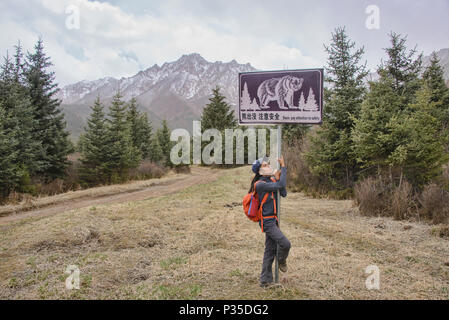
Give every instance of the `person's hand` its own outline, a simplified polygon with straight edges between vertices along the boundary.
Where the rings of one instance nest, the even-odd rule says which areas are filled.
[[[280,176],[281,172],[280,170],[276,170],[274,174],[275,179],[278,181],[280,180]]]
[[[283,156],[281,156],[278,160],[280,167],[285,167],[285,164]]]

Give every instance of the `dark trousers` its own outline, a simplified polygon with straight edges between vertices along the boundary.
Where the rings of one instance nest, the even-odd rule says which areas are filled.
[[[275,220],[264,220],[264,231],[266,235],[264,256],[263,259],[262,272],[260,278],[260,282],[264,283],[268,283],[273,282],[272,264],[276,256],[277,244],[279,244],[279,262],[282,263],[287,259],[291,245],[290,241],[286,237],[281,231],[278,226]]]

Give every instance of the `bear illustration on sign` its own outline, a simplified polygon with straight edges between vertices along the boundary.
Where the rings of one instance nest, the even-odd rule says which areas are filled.
[[[257,93],[260,103],[260,108],[265,109],[269,108],[268,103],[271,101],[277,101],[280,109],[297,109],[298,107],[294,106],[293,101],[294,92],[300,90],[305,79],[292,76],[288,75],[281,78],[274,78],[266,80],[260,84],[258,88]],[[285,101],[288,107],[284,107]]]

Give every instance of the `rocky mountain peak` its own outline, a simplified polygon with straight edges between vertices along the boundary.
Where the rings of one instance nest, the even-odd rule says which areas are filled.
[[[137,99],[139,107],[149,113],[151,118],[156,122],[162,119],[167,119],[174,126],[180,127],[185,126],[187,121],[200,118],[201,113],[211,94],[213,88],[218,85],[222,88],[222,94],[226,97],[228,102],[236,108],[238,100],[238,73],[257,70],[248,63],[240,64],[235,60],[228,62],[217,61],[209,62],[196,52],[181,56],[178,60],[164,63],[160,66],[156,64],[130,77],[118,79],[107,77],[92,81],[85,80],[66,86],[60,90],[59,95],[66,113],[75,114],[85,118],[89,113],[89,108],[93,103],[97,96],[106,104],[110,101],[119,87],[124,100],[129,101],[133,96]]]

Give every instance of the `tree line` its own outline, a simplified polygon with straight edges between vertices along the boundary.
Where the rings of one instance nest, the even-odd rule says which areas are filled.
[[[79,164],[75,169],[75,180],[72,185],[87,187],[101,184],[118,183],[137,177],[146,178],[152,176],[154,170],[158,171],[157,176],[162,175],[164,166],[172,167],[169,157],[172,144],[167,121],[162,121],[162,127],[154,133],[146,113],[138,111],[136,100],[132,100],[126,104],[118,90],[106,112],[99,96],[91,107],[92,111],[76,147],[70,140],[61,106],[61,101],[57,98],[58,88],[52,68],[53,64],[44,51],[43,40],[39,39],[34,47],[34,51],[25,54],[19,40],[11,57],[8,52],[1,66],[0,81],[0,201],[5,200],[11,192],[37,194],[41,193],[42,186],[48,185],[59,179],[63,181],[68,178],[68,173],[76,161],[70,161],[68,156],[78,151],[80,155]],[[146,166],[144,174],[131,174],[147,161],[152,163]]]
[[[91,186],[101,184],[110,184],[123,182],[129,180],[129,172],[137,167],[144,161],[150,161],[166,167],[173,167],[170,158],[170,152],[173,144],[170,140],[170,131],[166,120],[162,120],[162,127],[153,134],[153,129],[146,113],[138,110],[136,98],[132,98],[129,103],[124,102],[121,94],[118,90],[113,98],[107,114],[99,96],[91,108],[92,112],[89,117],[85,128],[79,139],[78,148],[81,154],[79,173],[81,183],[85,186]]]
[[[325,91],[325,102],[322,126],[311,139],[311,147],[306,156],[312,172],[324,178],[328,187],[340,189],[352,188],[359,179],[372,175],[388,177],[392,183],[400,184],[405,178],[417,188],[421,187],[440,174],[443,166],[448,160],[449,90],[445,84],[442,68],[435,53],[431,57],[430,64],[425,70],[422,66],[422,54],[418,54],[416,48],[408,49],[406,45],[406,38],[393,32],[389,34],[391,47],[385,49],[388,58],[382,61],[377,70],[379,80],[365,82],[367,76],[366,63],[362,63],[364,48],[356,48],[355,43],[350,40],[344,28],[338,28],[332,35],[332,44],[324,48],[329,56],[326,71],[329,87]]]
[[[15,52],[13,56],[6,55],[1,67],[0,82],[0,199],[6,196],[13,190],[20,192],[33,192],[38,182],[45,183],[64,176],[69,163],[67,155],[74,151],[74,147],[69,138],[63,113],[60,108],[60,102],[55,96],[58,91],[54,73],[50,69],[52,65],[49,57],[45,55],[42,39],[39,39],[31,53],[24,54],[20,41],[15,47]]]
[[[422,204],[419,194],[432,183],[438,183],[444,176],[444,172],[449,159],[449,93],[437,55],[433,52],[428,66],[423,68],[423,55],[418,53],[416,48],[407,48],[407,37],[393,32],[389,34],[390,46],[384,49],[386,56],[377,68],[377,79],[369,79],[366,64],[363,60],[364,48],[357,48],[356,44],[348,36],[345,28],[338,28],[333,32],[330,45],[324,47],[329,59],[325,68],[325,81],[329,84],[324,92],[323,124],[319,128],[307,129],[301,135],[301,151],[296,159],[301,163],[297,165],[301,172],[295,172],[294,179],[300,189],[319,194],[332,194],[338,197],[349,197],[361,190],[363,182],[370,181],[375,185],[369,186],[365,185],[365,191],[370,190],[371,201],[385,204],[382,210],[388,210],[393,200],[391,195],[407,186],[408,190],[402,198],[415,197],[417,207]],[[441,184],[441,196],[446,200],[449,184],[449,180]]]

